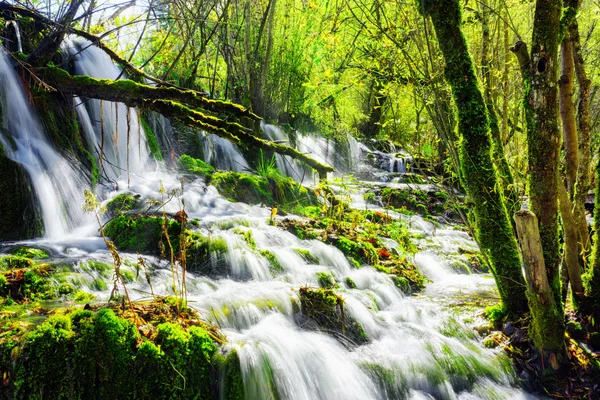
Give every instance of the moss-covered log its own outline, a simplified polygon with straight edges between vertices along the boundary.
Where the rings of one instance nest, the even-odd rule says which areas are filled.
[[[120,102],[131,107],[142,107],[156,112],[191,127],[208,131],[242,146],[248,146],[268,150],[300,160],[316,170],[321,177],[325,177],[327,172],[333,171],[333,167],[324,164],[304,154],[293,148],[260,138],[248,129],[238,123],[203,113],[200,109],[224,113],[239,117],[251,115],[243,107],[225,103],[229,106],[216,106],[213,101],[203,98],[193,91],[174,88],[156,87],[140,84],[130,80],[117,80],[97,79],[86,76],[73,76],[60,68],[45,68],[40,70],[39,76],[60,92],[109,101]]]
[[[452,89],[454,99],[458,110],[459,130],[462,136],[460,151],[461,167],[469,196],[473,199],[477,228],[477,234],[482,250],[489,258],[502,301],[511,313],[516,314],[526,311],[525,283],[522,273],[518,247],[508,215],[503,194],[499,187],[499,182],[492,158],[492,141],[490,135],[490,125],[485,102],[477,80],[465,38],[460,28],[462,21],[460,6],[458,0],[445,0],[436,2],[422,1],[422,11],[431,17],[442,52],[446,62],[445,77]]]

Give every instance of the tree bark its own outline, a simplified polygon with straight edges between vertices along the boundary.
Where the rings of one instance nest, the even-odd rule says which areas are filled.
[[[568,27],[568,31],[572,45],[575,72],[579,86],[577,112],[578,136],[578,155],[579,159],[576,184],[573,197],[574,213],[579,233],[580,251],[585,266],[591,246],[589,231],[585,215],[585,203],[590,187],[591,165],[590,134],[591,130],[590,113],[590,94],[591,82],[586,73],[581,47],[581,42],[578,23],[575,17],[581,4],[581,0],[566,0],[565,5],[568,10],[564,13],[574,15]]]
[[[525,88],[526,95],[525,108],[527,127],[529,166],[529,190],[532,211],[539,219],[541,238],[548,278],[558,310],[562,311],[559,269],[560,249],[558,237],[559,230],[558,219],[558,181],[560,134],[558,123],[557,85],[558,71],[559,29],[562,1],[558,0],[538,0],[536,4],[532,41],[529,72],[526,77]]]
[[[562,220],[564,235],[564,247],[563,266],[568,272],[569,281],[571,285],[574,300],[576,305],[581,304],[581,299],[583,298],[584,292],[579,261],[578,244],[577,246],[578,234],[576,225],[572,210],[572,205],[565,187],[560,183],[558,187],[560,211]]]
[[[578,163],[578,143],[577,126],[575,116],[575,108],[573,103],[574,81],[574,66],[572,46],[570,39],[567,35],[561,43],[561,75],[559,81],[559,96],[560,114],[562,123],[565,157],[566,183],[568,195],[572,198],[577,177]]]
[[[545,360],[549,360],[553,369],[558,369],[557,358],[562,358],[564,354],[556,354],[557,351],[564,351],[564,332],[561,327],[562,312],[556,305],[552,291],[548,281],[537,217],[529,210],[519,210],[514,216],[523,258],[524,269],[528,286],[527,294],[530,312],[530,328],[529,333],[537,348],[541,351]]]
[[[446,63],[445,78],[451,87],[458,114],[459,131],[462,136],[460,151],[460,160],[467,191],[473,202],[477,228],[477,235],[483,252],[488,256],[501,298],[509,313],[517,315],[527,310],[527,303],[525,295],[525,284],[521,269],[518,247],[511,225],[492,158],[492,145],[489,122],[485,102],[477,80],[472,60],[469,54],[465,38],[461,30],[462,16],[458,0],[441,0],[436,2],[421,1],[421,11],[430,16],[433,23],[438,41]]]

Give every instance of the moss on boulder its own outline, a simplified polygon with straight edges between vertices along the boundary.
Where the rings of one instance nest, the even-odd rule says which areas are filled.
[[[183,326],[178,323],[149,320],[147,325],[136,325],[131,317],[118,316],[112,309],[103,308],[96,312],[89,310],[78,310],[62,315],[54,315],[45,322],[27,331],[24,325],[2,323],[0,342],[0,371],[5,378],[0,390],[0,397],[19,399],[69,399],[73,398],[118,399],[132,398],[143,399],[211,399],[219,397],[219,381],[228,382],[232,385],[225,390],[225,399],[241,399],[241,376],[237,354],[232,353],[221,362],[216,362],[218,345],[215,334],[204,325]],[[155,312],[162,307],[160,302],[150,306]],[[153,315],[144,315],[147,319]]]
[[[210,184],[216,187],[221,194],[230,200],[244,202],[251,204],[263,204],[268,207],[276,207],[284,211],[292,211],[294,208],[317,204],[316,196],[311,192],[296,182],[291,178],[277,174],[273,174],[267,178],[263,176],[246,173],[236,172],[227,172],[219,171],[211,175]]]
[[[314,288],[305,286],[300,288],[298,292],[301,306],[301,315],[305,318],[305,322],[304,326],[309,328],[323,330],[334,333],[346,339],[358,344],[367,342],[368,338],[361,325],[345,313],[343,298],[331,288]]]

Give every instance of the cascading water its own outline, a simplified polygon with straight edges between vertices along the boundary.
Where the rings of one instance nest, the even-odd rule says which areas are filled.
[[[251,170],[250,166],[236,145],[231,142],[216,135],[201,132],[204,154],[204,161],[212,165],[216,168],[222,170],[229,170],[241,172]]]
[[[7,23],[5,25],[7,29],[10,25],[14,30],[14,32],[17,46],[16,48],[19,52],[23,52],[21,36],[20,29],[18,22],[14,20],[10,20],[5,22]]]
[[[0,54],[0,86],[4,126],[10,137],[0,136],[6,155],[23,166],[29,175],[41,210],[44,227],[45,237],[53,240],[61,238],[89,219],[82,211],[83,197],[83,189],[89,186],[89,180],[82,174],[83,168],[75,159],[67,159],[57,151],[47,138],[40,123],[32,111],[32,106],[26,98],[23,88],[11,64],[9,56],[1,49]]]
[[[149,153],[146,136],[141,128],[137,109],[130,108],[121,103],[109,102],[92,99],[83,100],[76,97],[76,109],[84,131],[89,150],[95,156],[98,163],[102,165],[102,177],[112,180],[118,180],[129,174],[136,175],[141,175],[156,168],[156,163],[152,161]],[[122,75],[121,71],[112,61],[108,55],[90,42],[84,39],[77,37],[66,39],[63,46],[73,60],[75,73],[82,75],[87,75],[95,78],[116,79]]]
[[[470,329],[435,300],[479,290],[485,279],[492,294],[493,281],[478,275],[461,275],[451,270],[443,254],[459,247],[476,247],[467,235],[440,229],[418,217],[389,213],[394,218],[405,218],[422,237],[422,248],[435,241],[436,247],[416,255],[416,263],[433,282],[421,297],[408,296],[397,288],[391,277],[367,265],[357,268],[351,265],[340,250],[316,240],[303,240],[265,221],[270,217],[270,209],[228,201],[200,179],[185,182],[184,194],[165,205],[165,212],[176,213],[184,205],[190,220],[198,219],[196,230],[205,236],[224,243],[225,254],[213,252],[203,265],[187,275],[188,304],[197,309],[205,319],[219,326],[228,338],[227,349],[236,349],[240,358],[246,399],[460,399],[510,399],[527,398],[526,394],[515,388],[509,359],[484,347]],[[132,140],[129,169],[123,162],[124,148],[121,138],[128,133],[120,124],[134,111],[106,103],[102,115],[99,102],[87,101],[85,107],[77,107],[86,138],[97,157],[102,153],[113,165],[104,172],[110,177],[122,180],[127,169],[145,176],[130,180],[127,190],[139,194],[141,202],[164,197],[163,186],[167,192],[182,185],[178,176],[156,169],[149,159],[145,141],[137,125],[130,126],[131,137],[140,140],[140,147]],[[45,203],[64,197],[52,184],[52,175],[44,172],[64,161],[49,145],[40,131],[30,132],[35,121],[31,113],[26,120],[17,111],[30,108],[22,95],[22,102],[5,105],[6,120],[15,144],[2,140],[10,157],[22,163],[35,181],[51,182],[37,190],[41,206],[58,209],[61,205]],[[361,344],[311,328],[298,311],[299,289],[303,286],[319,287],[317,276],[321,272],[330,273],[341,286],[336,290],[344,299],[344,314],[361,325],[367,339]],[[89,267],[89,260],[111,260],[110,254],[101,246],[84,247],[74,241],[52,248],[58,256],[78,257],[71,279],[103,300],[108,298],[111,277]],[[116,77],[119,70],[90,48],[75,56],[75,69],[99,77]],[[334,162],[330,144],[323,138],[299,136],[296,147],[330,164]],[[152,280],[154,292],[160,295],[172,294],[170,270],[164,261],[148,256],[148,263],[154,265]],[[125,262],[122,271],[130,271],[133,280],[128,286],[132,298],[146,297],[150,290],[147,280],[137,276],[132,266],[139,255],[122,253]],[[22,93],[5,56],[0,63],[1,90]],[[79,185],[76,176],[61,176],[60,186]],[[361,153],[361,145],[349,141],[349,153],[353,159]],[[69,198],[70,209],[79,210],[83,200]],[[270,136],[277,140],[288,140],[283,136],[271,130]],[[243,238],[248,229],[252,231],[253,244]],[[278,267],[274,268],[265,251],[275,257]],[[300,255],[303,249],[314,256],[309,260]],[[389,240],[389,251],[397,244]],[[118,141],[112,132],[119,129]],[[103,129],[105,148],[101,148]]]

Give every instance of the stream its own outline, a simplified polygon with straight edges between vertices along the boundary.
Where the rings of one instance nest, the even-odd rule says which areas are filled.
[[[445,222],[435,225],[420,217],[394,213],[364,202],[361,195],[366,187],[404,185],[393,180],[405,173],[412,159],[398,151],[388,153],[372,150],[349,136],[344,153],[319,135],[299,135],[294,139],[296,148],[336,167],[339,179],[353,182],[346,189],[356,209],[378,209],[408,224],[419,249],[413,261],[430,282],[417,296],[401,292],[390,276],[367,265],[356,268],[339,249],[316,240],[305,240],[268,223],[270,208],[230,202],[202,180],[171,171],[164,163],[152,160],[136,111],[119,104],[77,99],[77,113],[90,154],[104,159],[103,184],[96,187],[96,194],[105,203],[120,193],[131,192],[140,195],[140,201],[163,200],[166,192],[184,185],[183,192],[165,206],[166,213],[174,213],[184,208],[190,219],[200,221],[194,229],[226,243],[227,253],[213,253],[200,273],[187,273],[188,304],[200,312],[201,318],[220,327],[228,341],[222,350],[236,349],[240,358],[246,399],[462,399],[523,399],[534,398],[519,388],[509,359],[498,350],[486,349],[473,329],[482,306],[463,307],[459,305],[482,299],[489,303],[498,298],[490,274],[457,272],[450,265],[465,258],[460,249],[478,249],[468,234]],[[52,262],[60,262],[69,268],[69,280],[76,286],[96,295],[99,302],[109,299],[113,273],[90,268],[90,261],[113,262],[98,232],[98,226],[91,215],[82,214],[83,192],[90,181],[73,159],[54,147],[43,131],[6,54],[0,54],[0,84],[3,100],[4,125],[14,140],[0,136],[9,157],[23,165],[29,175],[37,197],[45,229],[43,238],[15,243],[0,243],[0,253],[20,244],[48,249]],[[345,313],[361,325],[367,338],[366,343],[355,343],[341,335],[312,328],[298,311],[300,287],[319,287],[318,272],[330,272],[341,285],[336,291],[343,298]],[[150,269],[152,288],[141,274],[136,278],[137,254],[123,252],[124,271],[129,271],[128,291],[133,299],[151,299],[151,294],[172,295],[170,264],[155,257],[144,257]],[[75,72],[101,78],[116,78],[121,72],[103,52],[82,39],[68,39],[63,47],[72,55]],[[198,133],[209,162],[220,168],[247,171],[248,163],[235,145],[209,134]],[[278,168],[301,183],[313,184],[315,175],[287,157],[276,156]],[[263,130],[273,141],[290,142],[287,134],[275,126],[263,124]],[[275,270],[260,250],[270,250],[281,267]],[[163,136],[171,131],[166,120],[155,118],[152,125],[162,124]],[[240,233],[251,229],[256,246],[250,245]],[[297,250],[309,250],[314,259],[308,262]],[[159,142],[172,143],[172,137],[161,137]],[[351,278],[356,287],[349,287],[346,278]],[[345,177],[353,172],[360,180]]]

